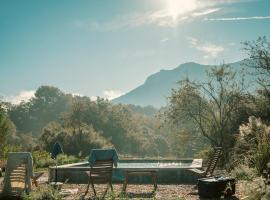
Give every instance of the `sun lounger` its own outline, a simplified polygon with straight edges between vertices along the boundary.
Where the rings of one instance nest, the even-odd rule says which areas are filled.
[[[205,170],[197,169],[189,169],[189,171],[191,171],[198,175],[200,177],[198,178],[203,178],[212,176],[216,167],[218,161],[221,155],[222,149],[221,147],[215,147],[214,149],[214,153],[209,157],[207,166]]]
[[[3,193],[7,195],[18,195],[24,192],[28,193],[31,191],[32,187],[32,181],[37,187],[37,180],[42,174],[39,173],[35,175],[33,172],[33,160],[30,152],[18,152],[16,153],[9,153],[8,155],[7,164],[5,170]]]

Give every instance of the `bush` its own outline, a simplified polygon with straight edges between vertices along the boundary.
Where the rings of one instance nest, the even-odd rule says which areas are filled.
[[[56,141],[61,141],[62,146],[65,153],[69,155],[84,156],[89,155],[91,149],[96,148],[104,148],[113,146],[105,137],[101,136],[101,133],[95,131],[93,127],[88,125],[83,126],[79,133],[70,128],[64,127],[60,124],[53,122],[47,125],[43,130],[43,133],[40,139],[43,148],[47,151],[51,151]]]
[[[245,200],[257,200],[262,199],[262,198],[265,193],[265,186],[263,180],[261,178],[257,178],[250,182],[243,182],[242,181],[241,186],[243,189],[242,193],[244,194],[245,198]]]
[[[255,167],[258,171],[258,172],[262,173],[264,169],[266,169],[267,164],[270,160],[270,146],[269,142],[266,141],[266,138],[262,138],[262,142],[261,140],[258,145],[257,150],[254,155],[254,163]]]
[[[238,180],[243,180],[252,181],[256,176],[256,172],[254,168],[249,168],[248,166],[244,165],[242,165],[240,164],[231,171],[231,175],[237,179]]]
[[[237,142],[235,154],[235,160],[241,160],[243,164],[247,164],[250,167],[255,167],[259,174],[261,174],[264,168],[265,169],[266,168],[266,164],[270,161],[270,126],[268,126],[261,121],[261,119],[258,119],[254,117],[249,117],[249,122],[240,126],[240,134],[238,139]]]
[[[1,155],[0,160],[6,160],[8,156],[8,153],[11,152],[19,152],[23,150],[23,148],[21,146],[17,145],[5,145],[1,150]]]
[[[62,198],[60,194],[59,195],[59,191],[54,189],[50,186],[43,186],[45,187],[40,187],[35,191],[32,192],[28,195],[23,195],[23,200],[61,200]]]
[[[49,152],[38,150],[40,151],[35,151],[32,153],[33,157],[34,163],[35,168],[46,168],[50,166],[55,165],[55,162],[51,157]],[[59,165],[68,164],[81,161],[80,160],[80,159],[74,156],[69,156],[65,154],[60,154],[57,158],[57,162]]]

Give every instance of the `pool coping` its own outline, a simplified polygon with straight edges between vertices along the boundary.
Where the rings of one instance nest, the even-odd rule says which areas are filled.
[[[155,170],[160,170],[167,169],[165,170],[174,169],[188,169],[195,168],[199,169],[202,168],[203,160],[204,159],[198,159],[186,158],[184,159],[174,159],[176,160],[170,159],[164,159],[160,160],[150,159],[127,159],[119,160],[120,164],[122,162],[131,162],[145,161],[150,163],[151,162],[162,162],[160,163],[167,162],[174,162],[187,161],[191,161],[192,159],[191,165],[184,167],[167,167],[149,168]],[[84,161],[82,162],[74,163],[62,165],[57,166],[57,170],[58,169],[68,168],[77,169],[82,168],[80,169],[89,168],[89,166],[81,166],[79,165],[84,165],[88,163],[88,161]],[[146,168],[127,168],[133,170],[143,170]],[[116,169],[126,169],[126,167],[113,167]],[[55,170],[56,166],[52,166],[48,167]]]

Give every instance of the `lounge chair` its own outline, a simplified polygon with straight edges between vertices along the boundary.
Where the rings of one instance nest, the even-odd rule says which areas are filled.
[[[109,188],[109,186],[113,192],[112,179],[113,164],[116,168],[117,167],[118,157],[116,151],[113,149],[93,149],[90,154],[89,158],[90,170],[87,174],[89,178],[87,189],[85,193],[85,196],[88,192],[89,188],[90,184],[91,184],[95,197],[97,196],[97,195],[94,184],[107,184],[107,186],[103,194],[102,198],[104,198]]]
[[[37,179],[43,174],[41,173],[37,173],[36,176],[33,172],[33,160],[30,152],[18,152],[16,153],[9,153],[5,170],[4,185],[3,190],[3,194],[8,195],[19,195],[24,192],[28,194],[31,191],[32,187],[32,181],[37,187]]]
[[[6,163],[4,160],[0,160],[0,177],[4,176],[3,175],[3,173]]]
[[[215,147],[214,150],[213,154],[209,157],[207,166],[205,170],[197,169],[189,169],[189,171],[191,171],[195,173],[195,174],[199,176],[199,178],[203,178],[212,176],[216,167],[218,161],[221,155],[222,149],[221,147]]]

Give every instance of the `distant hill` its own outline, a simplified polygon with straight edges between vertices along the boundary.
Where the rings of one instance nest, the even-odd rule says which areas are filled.
[[[151,105],[158,108],[166,105],[167,98],[171,93],[171,89],[177,87],[177,83],[178,81],[187,77],[191,80],[206,81],[207,77],[206,75],[206,71],[212,65],[204,65],[192,62],[188,62],[190,63],[185,63],[180,65],[174,69],[170,70],[162,70],[150,76],[146,79],[145,83],[125,94],[117,98],[112,100],[113,103],[132,104],[136,105],[145,106]],[[235,71],[239,72],[243,67],[241,63],[244,61],[232,63],[230,64]]]

